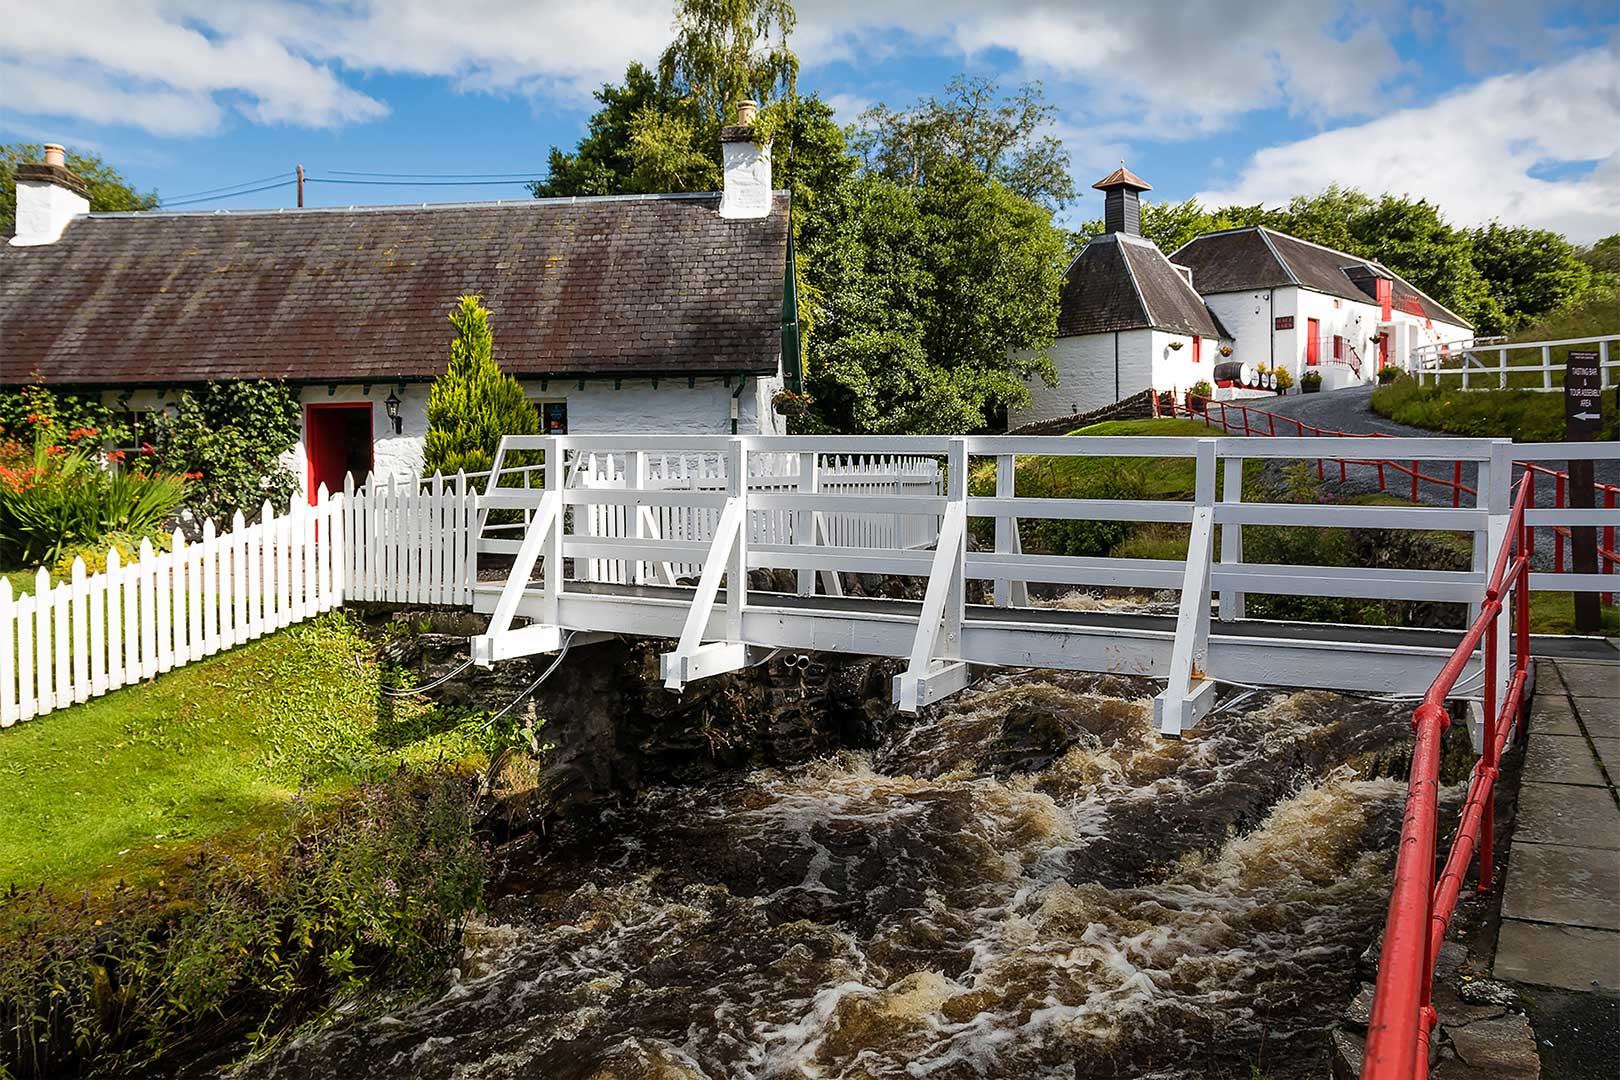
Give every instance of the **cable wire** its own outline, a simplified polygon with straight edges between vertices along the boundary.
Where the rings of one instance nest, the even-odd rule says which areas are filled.
[[[380,687],[381,692],[386,696],[401,697],[424,693],[443,685],[472,666],[473,661],[469,658],[447,674],[429,683],[414,687],[406,688],[399,688],[384,686]]]
[[[532,179],[548,173],[549,169],[531,171],[488,173],[432,173],[370,172],[339,170],[330,170],[331,175],[337,177],[354,177],[412,179],[488,179],[509,178]]]
[[[271,175],[214,188],[176,195],[169,199],[160,199],[160,202],[177,201],[185,201],[200,197],[221,193],[230,193],[233,189],[262,184],[282,178],[292,177],[294,174],[283,171]]]
[[[505,707],[485,721],[483,728],[487,730],[529,696],[560,666],[567,654],[575,633],[571,629],[564,638],[561,649],[550,665],[531,683],[526,687]]]
[[[320,183],[381,186],[481,186],[525,184],[538,181],[540,177],[536,175],[522,179],[500,180],[378,180],[337,178],[329,176],[305,176],[306,183]]]
[[[216,195],[190,199],[179,200],[161,203],[162,208],[170,208],[177,206],[211,201],[243,195],[251,194],[283,187],[296,185],[296,179],[288,179],[279,182],[245,190],[232,192],[222,195]]]

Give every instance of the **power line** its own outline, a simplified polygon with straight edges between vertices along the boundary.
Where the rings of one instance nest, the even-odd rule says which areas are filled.
[[[306,183],[327,183],[357,185],[392,186],[480,186],[525,184],[537,181],[539,176],[530,176],[524,179],[497,180],[371,180],[306,176]]]
[[[368,172],[341,170],[331,170],[333,176],[417,179],[490,179],[507,178],[532,179],[549,172],[549,169],[518,172],[481,173],[438,173]]]
[[[166,202],[177,201],[185,201],[220,193],[230,193],[233,189],[262,184],[288,176],[287,172],[283,171],[271,175],[209,189],[177,195],[160,201]]]
[[[287,179],[279,182],[239,191],[233,191],[225,194],[178,200],[172,202],[166,201],[161,204],[163,208],[213,201],[295,185],[296,181],[292,179]]]

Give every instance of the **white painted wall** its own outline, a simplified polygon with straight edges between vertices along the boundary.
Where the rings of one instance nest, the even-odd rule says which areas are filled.
[[[19,180],[16,185],[15,234],[10,242],[12,246],[30,246],[55,243],[73,218],[89,212],[89,201],[68,188],[50,182],[34,180]]]
[[[531,401],[566,401],[570,434],[730,434],[735,377],[728,388],[720,377],[705,377],[689,388],[686,378],[661,378],[655,389],[649,379],[625,379],[617,390],[611,380],[586,380],[582,390],[576,381],[549,380],[543,390],[540,380],[523,380],[524,390]],[[368,395],[361,384],[338,385],[332,393],[323,385],[304,386],[300,399],[301,429],[299,441],[280,458],[306,485],[308,472],[305,405],[372,403],[373,470],[376,477],[414,477],[420,474],[427,426],[426,407],[429,391],[428,383],[407,383],[402,391],[395,383],[373,383]],[[783,384],[779,377],[760,379],[750,377],[735,401],[738,414],[737,431],[744,434],[785,434],[785,420],[772,410],[770,398]],[[103,400],[111,409],[126,407],[132,411],[157,411],[173,407],[173,395],[150,390],[137,390],[124,403],[117,392],[104,392]],[[400,398],[401,433],[396,435],[383,403],[392,391]]]
[[[1057,372],[1058,386],[1049,388],[1040,378],[1029,382],[1030,404],[1024,409],[1009,410],[1009,428],[1097,409],[1148,388],[1152,383],[1153,330],[1133,330],[1120,332],[1059,337],[1048,352]]]
[[[769,215],[773,205],[771,147],[769,143],[763,145],[747,140],[722,141],[723,173],[723,187],[719,216],[726,219],[762,218]]]
[[[1222,357],[1219,352],[1220,345],[1232,343],[1223,339],[1207,338],[1202,339],[1200,357],[1194,360],[1193,335],[1156,330],[1152,334],[1153,375],[1152,384],[1158,390],[1184,391],[1199,381],[1207,381],[1214,388],[1214,368],[1217,363],[1236,358],[1236,348],[1232,358]]]

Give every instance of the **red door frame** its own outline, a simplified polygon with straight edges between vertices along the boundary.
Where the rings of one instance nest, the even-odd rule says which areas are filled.
[[[1318,366],[1320,362],[1320,320],[1312,318],[1307,318],[1306,366]]]
[[[305,422],[306,484],[308,499],[311,505],[316,504],[320,480],[317,475],[317,462],[334,454],[342,455],[343,447],[329,443],[324,432],[324,425],[317,422],[316,417],[344,410],[366,410],[368,417],[368,429],[372,406],[371,402],[309,404],[305,406]]]

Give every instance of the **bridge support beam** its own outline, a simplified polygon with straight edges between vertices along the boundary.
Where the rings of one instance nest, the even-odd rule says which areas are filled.
[[[1196,459],[1196,506],[1193,515],[1167,689],[1154,699],[1154,718],[1162,736],[1177,737],[1197,724],[1215,703],[1215,685],[1207,673],[1208,668],[1213,550],[1216,447],[1214,440],[1201,440]]]
[[[562,470],[561,453],[553,443],[546,456],[546,490],[538,496],[538,503],[484,635],[473,636],[470,644],[472,661],[478,666],[489,667],[497,660],[555,650],[561,646],[556,614],[562,587],[563,566],[562,551],[563,516]],[[543,593],[546,615],[539,624],[514,632],[511,625],[528,588],[530,578],[543,553]],[[498,501],[495,489],[500,456],[480,505],[480,521],[486,519],[490,504]]]
[[[748,518],[746,510],[747,477],[745,459],[741,442],[734,444],[729,459],[729,490],[677,646],[660,660],[665,688],[678,693],[690,679],[744,667],[746,649],[741,640],[747,588],[746,533]],[[728,581],[726,601],[726,640],[704,647],[701,640],[713,613],[722,576]]]
[[[901,712],[914,713],[931,701],[936,701],[967,686],[967,665],[960,662],[965,605],[967,477],[966,442],[957,438],[951,441],[948,462],[948,496],[922,607],[906,671],[893,680],[894,701]]]

